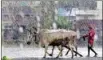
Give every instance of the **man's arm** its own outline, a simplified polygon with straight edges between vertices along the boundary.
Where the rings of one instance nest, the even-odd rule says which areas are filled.
[[[90,35],[88,34],[84,35],[82,36],[84,37],[88,37]]]
[[[84,34],[86,35],[82,35],[81,39],[82,37],[85,42],[85,38],[89,36],[89,34]]]

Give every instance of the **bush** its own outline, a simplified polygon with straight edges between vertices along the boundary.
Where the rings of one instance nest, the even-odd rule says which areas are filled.
[[[2,60],[10,60],[7,56],[3,56]]]
[[[59,28],[68,29],[68,28],[71,29],[72,28],[72,24],[66,17],[62,16],[58,16],[58,20],[56,21],[58,29]]]

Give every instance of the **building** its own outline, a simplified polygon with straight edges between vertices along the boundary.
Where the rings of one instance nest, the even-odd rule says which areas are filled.
[[[19,27],[16,27],[22,25],[26,26],[31,22],[35,22],[35,18],[36,12],[32,10],[34,9],[31,7],[35,7],[39,5],[37,4],[40,4],[40,1],[2,1],[2,13],[1,11],[2,15],[2,34],[3,38],[4,36],[5,35],[9,38],[6,39],[10,38],[8,39],[12,38],[13,34],[12,36],[13,32],[13,30],[17,28]],[[5,31],[8,33],[6,35],[5,33],[4,35]],[[11,38],[10,36],[11,34]]]
[[[102,3],[103,5],[102,1],[95,1],[97,2],[97,6],[96,10],[77,10],[76,13],[76,20],[81,20],[85,19],[94,20],[92,19],[98,20],[102,20]]]
[[[96,34],[98,37],[97,41],[96,39],[97,45],[101,45],[102,43],[102,33],[101,35],[102,29],[102,19],[103,21],[102,14],[102,6],[103,2],[101,1],[97,1],[97,6],[96,10],[77,10],[76,13],[76,25],[75,25],[78,30],[79,28],[79,32],[82,34],[85,34],[88,30],[87,26],[88,28],[88,24],[92,24],[93,27],[93,24],[95,28],[94,28],[96,32]]]

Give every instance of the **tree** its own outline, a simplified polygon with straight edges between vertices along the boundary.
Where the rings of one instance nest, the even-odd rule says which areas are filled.
[[[42,28],[46,29],[44,28],[48,28],[49,29],[52,25],[54,18],[54,7],[53,3],[54,5],[53,1],[47,1],[47,3],[44,2],[46,1],[41,1],[41,20],[42,18],[41,22],[42,26],[41,24]]]
[[[56,21],[58,29],[59,28],[68,29],[68,28],[71,29],[72,28],[72,24],[66,17],[62,16],[58,16],[58,20]]]

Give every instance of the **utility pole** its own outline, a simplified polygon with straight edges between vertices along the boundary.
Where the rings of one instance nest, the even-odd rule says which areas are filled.
[[[36,16],[37,22],[37,34],[40,30],[40,17],[38,16]]]
[[[53,29],[57,29],[57,25],[56,22],[58,18],[57,14],[58,12],[56,7],[58,3],[58,1],[54,1],[54,5],[53,8],[55,5],[54,14],[55,12],[54,16],[53,25]]]

